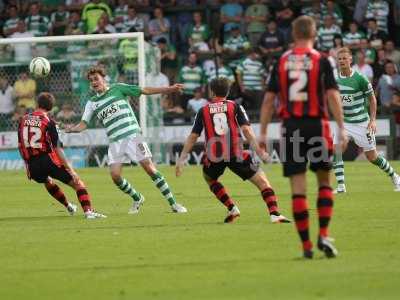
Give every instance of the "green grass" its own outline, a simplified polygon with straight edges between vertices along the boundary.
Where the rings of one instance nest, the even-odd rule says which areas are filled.
[[[173,168],[161,167],[180,202],[189,208],[189,214],[174,215],[140,168],[127,168],[124,175],[147,197],[140,215],[131,216],[126,213],[131,203],[129,198],[114,187],[106,169],[87,169],[78,171],[88,187],[97,210],[109,216],[103,220],[84,220],[81,211],[74,217],[68,216],[60,205],[49,197],[43,187],[27,181],[23,172],[0,172],[0,299],[191,299],[399,299],[400,283],[400,194],[393,193],[390,180],[375,167],[365,162],[346,164],[347,194],[338,196],[335,203],[335,214],[330,231],[341,254],[337,259],[327,260],[319,252],[312,262],[299,259],[301,252],[299,239],[292,224],[270,225],[261,196],[250,183],[243,182],[228,171],[222,181],[241,209],[242,217],[234,224],[221,224],[226,211],[208,190],[201,176],[201,169],[197,167],[186,167],[183,179],[175,179]],[[280,165],[266,167],[267,173],[278,194],[282,212],[291,218],[290,197],[287,180],[281,176]],[[315,179],[309,174],[309,193],[313,239],[317,236],[315,209]],[[65,187],[68,196],[75,201],[75,197],[69,188]],[[400,170],[400,163],[395,163],[396,168]]]

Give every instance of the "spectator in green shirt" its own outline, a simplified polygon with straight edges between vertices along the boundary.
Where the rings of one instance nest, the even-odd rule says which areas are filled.
[[[267,7],[263,2],[263,0],[253,0],[254,4],[250,5],[245,12],[245,21],[247,25],[247,30],[246,28],[247,35],[252,46],[256,46],[262,34],[265,30],[267,19],[269,15],[269,11]]]
[[[190,47],[193,51],[197,48],[199,44],[206,42],[207,42],[210,36],[210,32],[209,28],[207,24],[203,23],[202,16],[203,15],[199,12],[194,12],[193,14],[193,18],[194,24],[190,27],[188,35],[189,36],[189,40],[188,40]]]
[[[110,19],[112,16],[112,12],[109,6],[105,3],[100,0],[92,0],[84,6],[82,13],[82,20],[86,23],[87,33],[91,33],[95,30],[99,20],[103,14],[104,13],[106,13]]]

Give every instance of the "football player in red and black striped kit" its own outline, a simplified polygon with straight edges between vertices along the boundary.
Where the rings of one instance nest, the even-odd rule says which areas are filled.
[[[83,182],[82,182],[65,157],[62,146],[58,134],[55,121],[48,116],[48,112],[52,109],[55,102],[55,98],[52,94],[44,92],[39,95],[37,101],[37,108],[34,112],[24,115],[20,121],[18,131],[18,145],[20,153],[26,164],[28,178],[44,185],[50,195],[54,197],[57,201],[64,205],[72,216],[76,211],[76,205],[67,201],[66,197],[60,187],[52,179],[56,179],[70,186],[76,191],[77,197],[81,205],[87,219],[101,218],[106,216],[101,214],[94,212],[91,207],[90,197]]]
[[[267,136],[267,126],[271,120],[274,108],[274,102],[277,95],[279,96],[279,114],[282,119],[282,156],[284,176],[289,177],[292,191],[292,204],[295,223],[302,242],[304,258],[313,258],[312,244],[309,237],[309,218],[306,194],[306,173],[308,161],[312,171],[316,173],[319,190],[317,204],[319,223],[318,248],[328,257],[335,257],[338,253],[328,235],[328,226],[332,215],[333,201],[330,179],[333,145],[328,120],[328,105],[337,123],[342,147],[344,149],[347,144],[347,139],[344,133],[343,120],[343,115],[338,88],[333,73],[332,68],[327,58],[313,48],[314,40],[316,36],[316,26],[313,18],[302,16],[294,20],[292,32],[295,44],[294,48],[282,55],[273,70],[269,82],[261,111],[261,134],[260,141],[266,144]]]
[[[266,161],[268,157],[267,153],[259,147],[244,108],[232,101],[226,99],[230,88],[230,83],[228,79],[224,78],[216,78],[211,81],[210,85],[211,91],[214,96],[210,102],[201,109],[197,114],[192,131],[185,143],[184,147],[176,165],[176,175],[180,176],[183,170],[183,166],[188,154],[204,129],[205,133],[205,153],[203,157],[203,176],[209,187],[222,204],[226,206],[228,210],[228,214],[224,221],[226,223],[230,223],[240,216],[240,211],[232,199],[227,193],[224,187],[218,179],[224,172],[227,167],[233,172],[244,180],[248,180],[258,187],[265,202],[270,216],[271,223],[290,223],[288,219],[279,213],[276,195],[264,173],[249,153],[243,150],[243,142],[241,136],[241,131],[252,148],[262,160]]]

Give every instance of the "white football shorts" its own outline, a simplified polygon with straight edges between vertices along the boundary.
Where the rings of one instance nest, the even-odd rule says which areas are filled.
[[[138,135],[139,136],[130,136],[126,138],[119,140],[115,142],[111,142],[108,149],[108,164],[121,163],[140,162],[144,160],[152,157],[151,152],[147,144],[144,140],[142,136]]]
[[[365,122],[359,123],[344,123],[345,131],[349,139],[353,140],[357,146],[363,149],[364,152],[374,150],[376,149],[376,144],[375,135],[367,130],[367,128],[369,121]],[[336,133],[336,128],[334,136],[334,143],[335,145],[339,143],[337,134]]]

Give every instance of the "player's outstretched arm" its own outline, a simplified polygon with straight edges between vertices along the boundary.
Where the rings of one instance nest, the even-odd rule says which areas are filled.
[[[188,154],[191,150],[195,144],[199,136],[199,135],[195,133],[191,133],[186,140],[182,151],[181,154],[176,163],[176,176],[179,177],[183,172],[184,163],[188,156]]]
[[[274,110],[274,102],[276,95],[275,93],[271,92],[266,92],[262,105],[261,109],[260,118],[260,135],[259,140],[262,147],[266,149],[267,141],[267,128],[269,123],[271,122]]]
[[[344,128],[343,111],[341,102],[340,98],[340,94],[338,90],[336,89],[329,89],[325,92],[328,98],[328,104],[331,112],[336,122],[338,127],[338,131],[339,139],[340,143],[339,146],[342,152],[346,149],[348,141]]]
[[[241,128],[243,134],[250,145],[250,146],[256,153],[263,162],[267,162],[269,157],[267,152],[262,148],[261,148],[257,142],[257,140],[254,132],[250,125],[242,125]]]
[[[87,124],[85,122],[81,121],[78,124],[74,125],[70,125],[65,127],[64,129],[65,133],[78,133],[87,129]]]
[[[184,86],[183,84],[178,84],[178,83],[171,86],[165,87],[146,87],[142,88],[142,94],[146,95],[161,94],[165,94],[178,93],[182,91]]]

